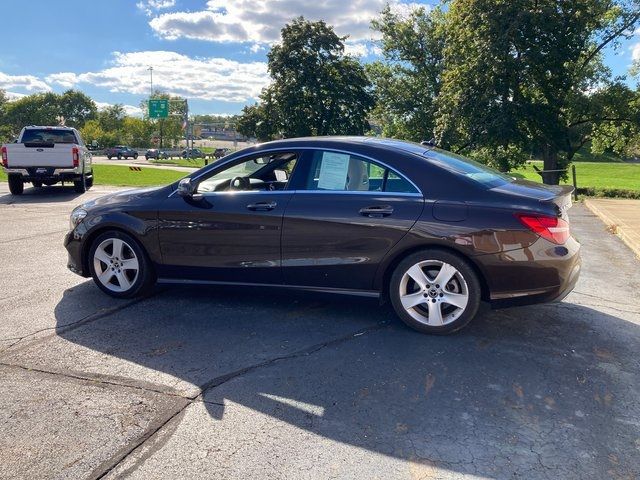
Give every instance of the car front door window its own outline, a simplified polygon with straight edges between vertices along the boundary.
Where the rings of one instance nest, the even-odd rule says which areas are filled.
[[[213,192],[248,191],[274,191],[285,190],[297,160],[297,154],[289,152],[273,154],[252,157],[248,160],[241,161],[200,181],[197,187],[197,192],[205,194]]]

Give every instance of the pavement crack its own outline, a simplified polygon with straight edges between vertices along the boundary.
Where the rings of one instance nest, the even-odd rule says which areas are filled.
[[[97,312],[92,313],[80,319],[61,326],[57,326],[48,327],[29,333],[24,336],[0,339],[4,341],[14,341],[0,353],[0,359],[7,354],[12,355],[19,351],[32,345],[32,343],[27,343],[20,348],[11,350],[16,345],[28,338],[36,335],[40,333],[53,330],[55,335],[65,333],[86,324],[106,317],[155,296],[156,293],[130,300],[125,303]],[[36,341],[43,341],[51,337],[49,335],[36,339]]]
[[[287,355],[272,358],[263,362],[246,367],[212,379],[201,386],[201,393],[192,399],[204,396],[208,390],[215,388],[229,381],[253,371],[257,369],[270,366],[275,363],[313,354],[329,346],[340,344],[359,337],[367,333],[381,329],[387,326],[388,322],[384,321],[340,337],[307,347]]]

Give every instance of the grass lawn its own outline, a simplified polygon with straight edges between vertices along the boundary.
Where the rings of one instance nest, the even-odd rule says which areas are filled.
[[[97,185],[130,186],[146,186],[165,185],[173,182],[187,175],[188,172],[184,172],[165,169],[157,169],[141,167],[143,169],[139,172],[129,170],[128,166],[108,165],[94,165],[95,183]],[[5,173],[0,170],[0,179],[6,181],[7,177]]]
[[[581,162],[575,163],[578,187],[587,187],[617,189],[625,189],[629,190],[640,191],[640,164],[620,163]],[[535,181],[541,182],[541,177],[534,170],[532,164],[535,163],[538,168],[542,169],[542,162],[530,162],[523,167],[509,173],[514,176],[524,178]],[[561,183],[566,183],[571,184],[570,171],[569,178]]]
[[[201,158],[191,159],[181,159],[150,159],[149,162],[154,164],[163,165],[169,165],[187,167],[192,167],[199,168],[205,165],[205,160]],[[213,159],[208,159],[209,164],[216,160]]]

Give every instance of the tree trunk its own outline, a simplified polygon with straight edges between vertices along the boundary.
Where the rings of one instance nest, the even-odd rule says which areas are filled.
[[[559,183],[561,172],[557,171],[559,169],[558,152],[556,148],[547,144],[543,150],[543,170],[542,177],[543,183],[550,185],[558,185]]]

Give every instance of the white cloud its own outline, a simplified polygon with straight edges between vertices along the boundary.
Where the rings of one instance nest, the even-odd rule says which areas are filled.
[[[37,77],[32,75],[21,75],[13,76],[0,72],[0,89],[21,88],[31,92],[42,92],[51,91],[51,87],[46,83]]]
[[[339,35],[348,35],[351,41],[356,42],[372,39],[373,33],[370,28],[371,21],[387,4],[400,13],[408,12],[417,6],[430,7],[426,5],[400,0],[353,0],[349,2],[342,0],[320,0],[313,2],[302,0],[239,0],[232,2],[225,0],[209,0],[205,10],[192,12],[175,12],[165,13],[151,20],[149,24],[158,35],[167,39],[190,38],[218,42],[245,42],[270,44],[279,41],[281,28],[294,18],[301,15],[310,20],[323,20],[334,27]]]
[[[108,89],[112,92],[133,94],[145,96],[149,93],[149,66],[153,66],[153,82],[154,88],[165,92],[190,98],[236,102],[244,102],[256,98],[269,81],[266,63],[260,62],[243,63],[223,58],[193,58],[173,52],[165,51],[144,51],[127,53],[114,52],[113,66],[100,71],[75,74],[66,72],[50,75],[46,77],[49,81],[70,86],[84,83]]]
[[[175,6],[177,0],[142,0],[136,3],[137,8],[143,11],[146,15],[151,16],[159,10],[171,8]]]
[[[6,91],[5,94],[6,97],[8,101],[13,101],[17,100],[26,96],[26,94],[19,93],[15,92]]]
[[[46,76],[45,79],[49,84],[57,84],[65,88],[71,88],[78,82],[76,74],[71,72],[60,72],[62,73],[57,73]]]
[[[639,42],[629,47],[631,48],[632,56],[632,60],[635,61],[640,61],[640,42]]]
[[[139,107],[131,105],[122,105],[126,114],[129,116],[142,117],[144,111]],[[102,110],[111,106],[113,106],[113,104],[105,102],[95,102],[98,110]]]

